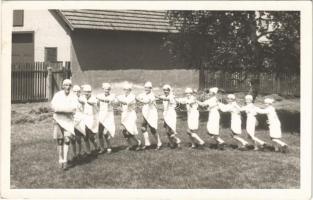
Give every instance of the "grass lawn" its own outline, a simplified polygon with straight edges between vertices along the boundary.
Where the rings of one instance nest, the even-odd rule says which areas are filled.
[[[228,147],[223,151],[207,147],[214,142],[205,134],[206,116],[202,116],[200,126],[199,134],[208,144],[204,150],[194,150],[188,148],[189,140],[186,134],[186,121],[184,116],[179,116],[177,121],[178,137],[182,139],[182,149],[171,149],[167,147],[160,151],[149,150],[136,152],[124,150],[127,142],[118,131],[112,142],[114,148],[112,154],[102,154],[84,161],[65,172],[58,168],[58,162],[56,145],[52,138],[52,113],[46,110],[48,103],[35,103],[31,104],[12,104],[11,153],[11,188],[174,188],[205,188],[209,189],[224,188],[300,188],[300,133],[283,132],[283,140],[289,144],[290,152],[286,154],[267,151],[241,151]],[[220,135],[229,144],[237,144],[230,136],[230,130],[223,128]],[[266,141],[270,142],[267,130],[259,130],[255,134]],[[159,129],[163,143],[168,143],[160,120]],[[115,119],[117,125],[121,122],[118,114]],[[142,114],[138,113],[138,129]],[[150,136],[152,143],[154,138]],[[162,118],[160,110],[159,115]]]

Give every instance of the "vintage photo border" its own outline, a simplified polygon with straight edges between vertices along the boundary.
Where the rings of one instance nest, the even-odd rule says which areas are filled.
[[[143,1],[97,1],[89,2],[79,1],[75,2],[71,1],[7,1],[1,3],[1,56],[0,79],[0,107],[1,113],[0,117],[1,149],[1,198],[94,198],[117,199],[204,199],[210,198],[219,199],[311,199],[312,175],[312,106],[312,1],[306,1],[210,1]],[[301,96],[300,103],[301,111],[300,166],[301,170],[300,174],[300,189],[10,189],[10,143],[11,121],[11,56],[12,9],[59,9],[57,8],[68,9],[156,9],[169,9],[182,10],[186,9],[229,10],[277,10],[281,11],[288,10],[301,11]]]

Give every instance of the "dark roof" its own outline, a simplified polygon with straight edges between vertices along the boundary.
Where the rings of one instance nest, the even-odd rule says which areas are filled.
[[[130,31],[153,32],[159,32],[163,33],[170,32],[177,32],[177,29],[173,26],[171,26],[168,19],[166,19],[166,10],[60,10],[59,12],[64,21],[69,25],[72,30],[79,29],[86,29],[107,30]]]

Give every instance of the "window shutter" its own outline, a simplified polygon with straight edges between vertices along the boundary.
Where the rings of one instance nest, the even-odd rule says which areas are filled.
[[[14,10],[13,13],[13,26],[22,26],[24,25],[23,21],[24,23],[24,10]]]
[[[46,46],[45,51],[45,61],[48,62],[57,62],[57,48],[47,48]]]

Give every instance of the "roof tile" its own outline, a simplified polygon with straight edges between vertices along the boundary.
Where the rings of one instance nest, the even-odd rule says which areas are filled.
[[[166,17],[166,10],[60,10],[60,14],[64,17],[73,29],[89,29],[108,30],[131,31],[154,32],[178,32],[175,26],[170,25],[169,21]]]

